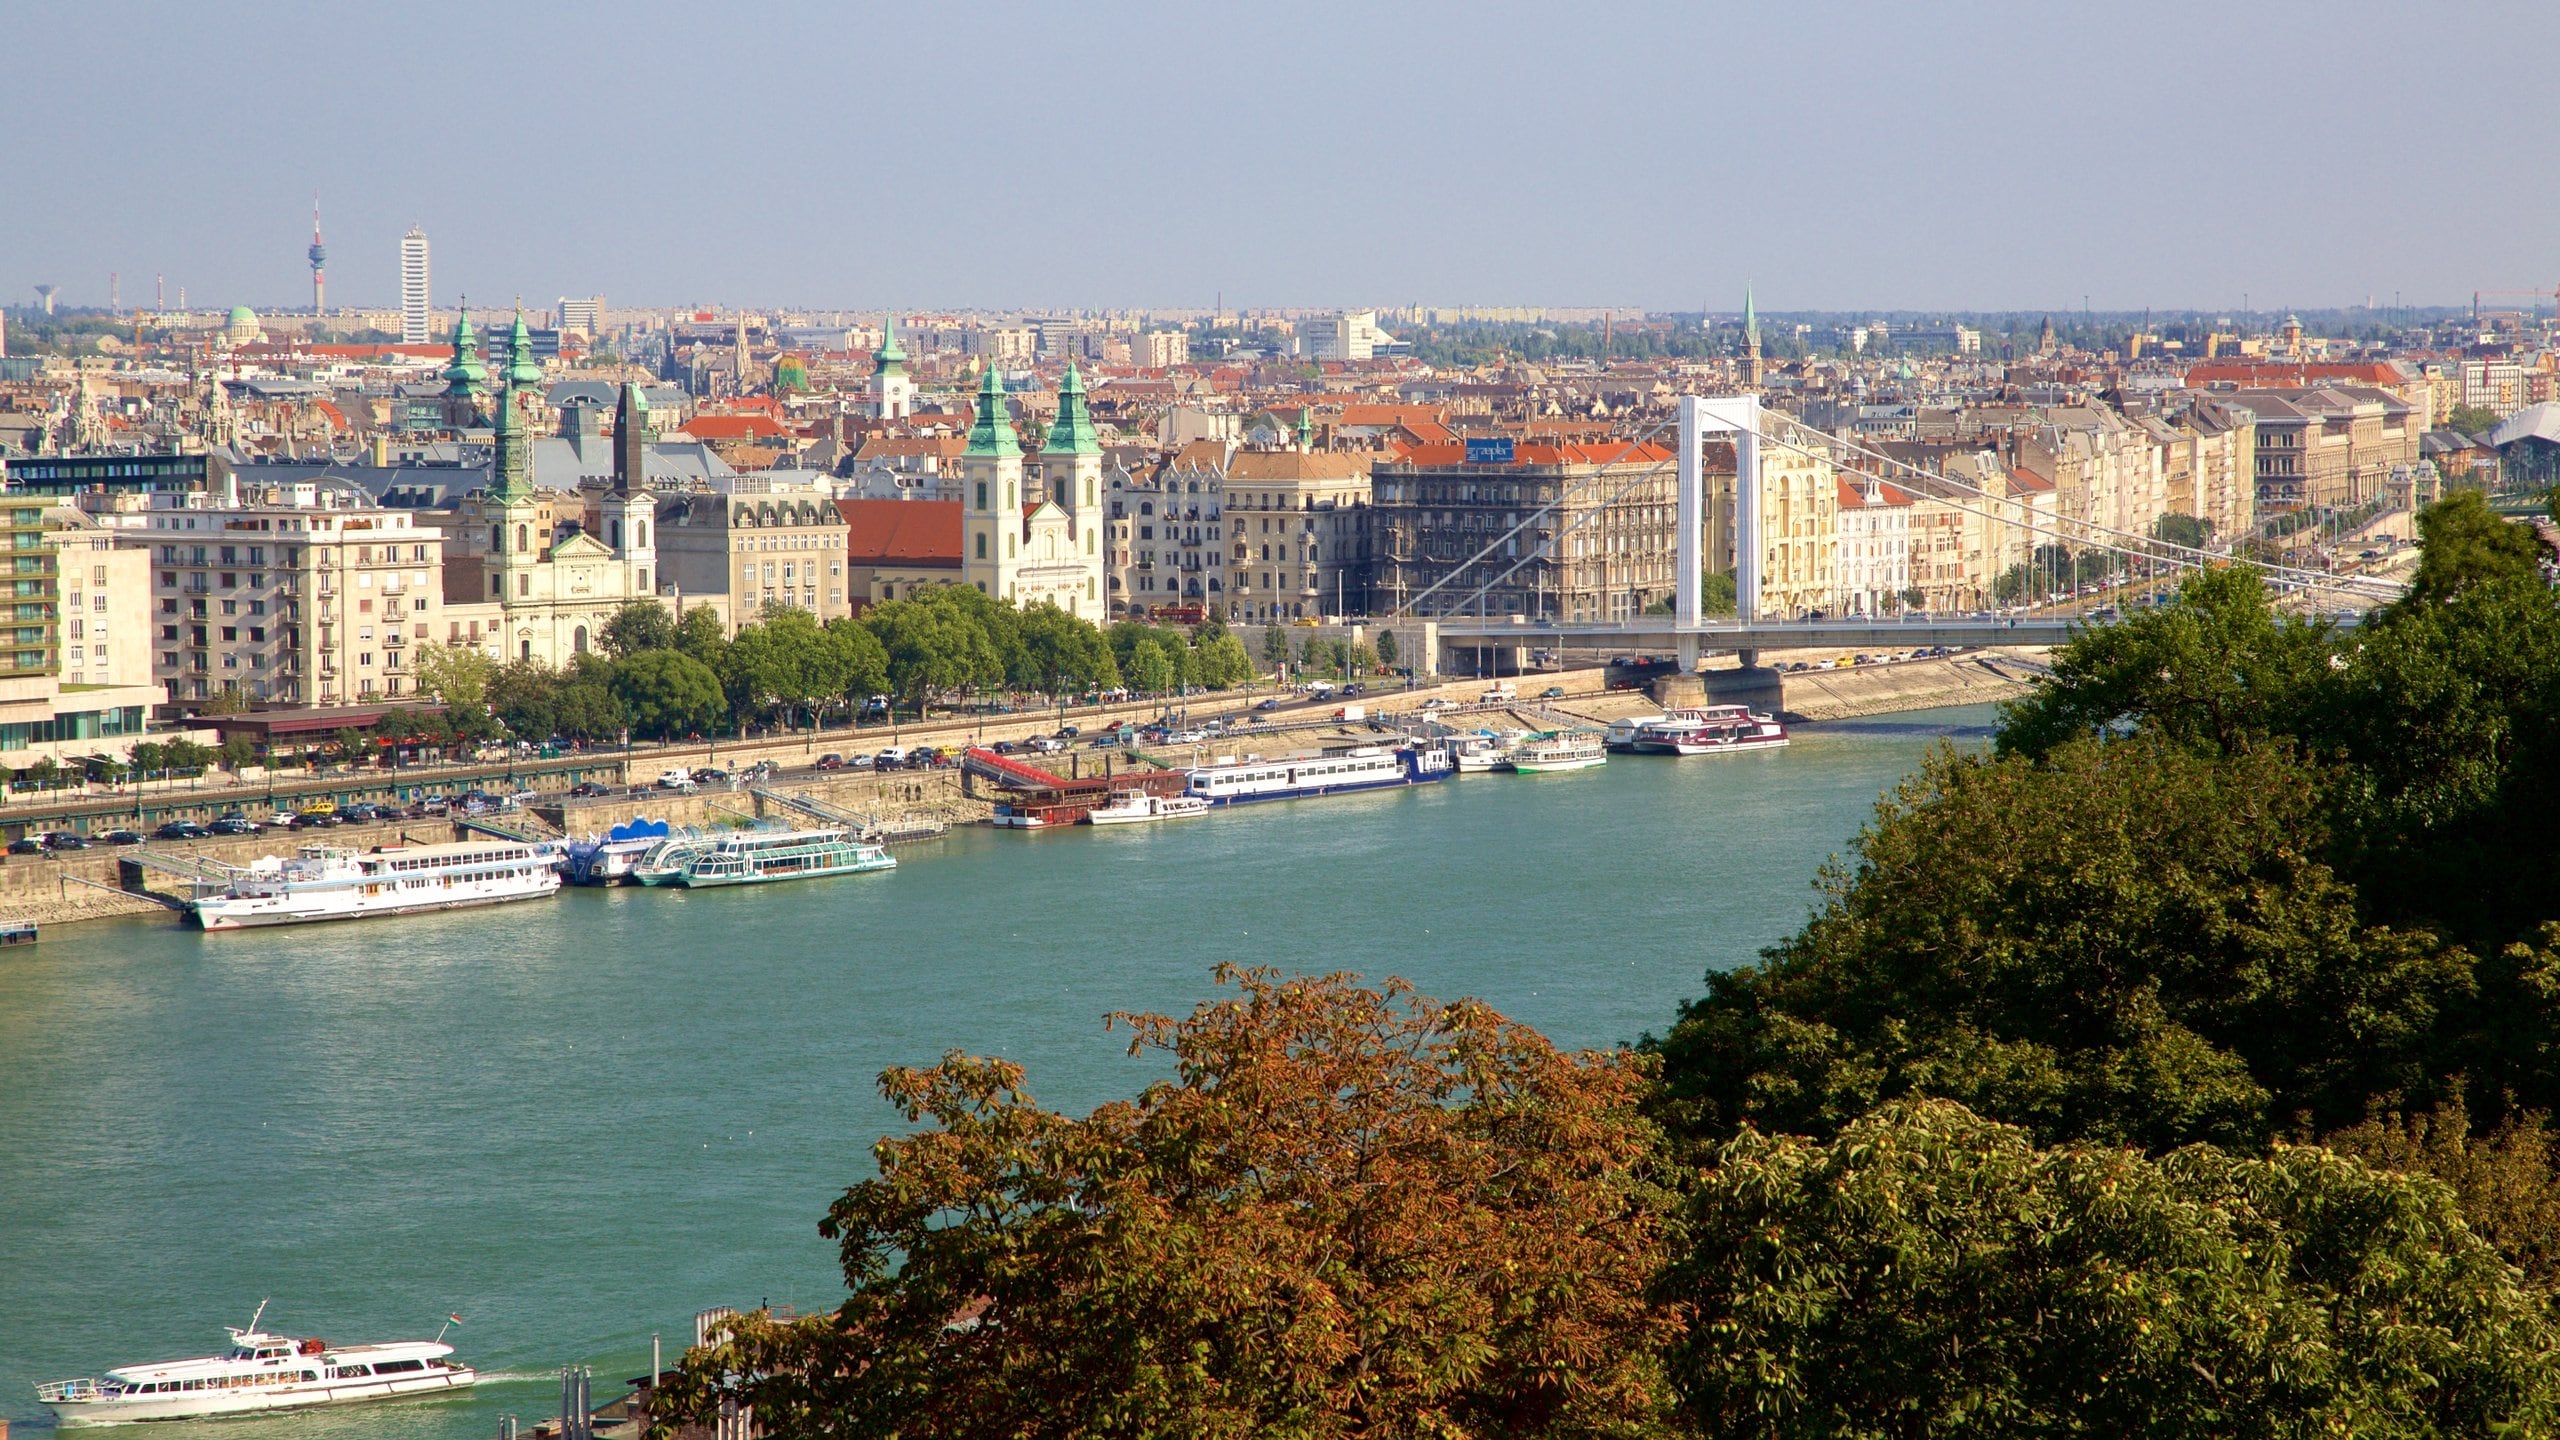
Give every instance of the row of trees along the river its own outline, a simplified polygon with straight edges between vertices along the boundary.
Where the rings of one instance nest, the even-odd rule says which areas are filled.
[[[879,1080],[907,1122],[823,1219],[851,1294],[814,1319],[742,1316],[660,1396],[662,1422],[747,1400],[766,1433],[792,1435],[2479,1436],[2560,1430],[2560,1181],[2548,1125],[2560,1085],[2560,614],[2534,537],[2461,496],[2429,511],[2415,589],[2354,631],[2280,615],[2247,568],[2198,574],[2172,605],[2086,636],[2058,655],[2051,682],[2008,708],[1987,754],[1943,749],[1882,803],[1849,857],[1821,875],[1812,919],[1754,966],[1714,975],[1660,1037],[1621,1051],[1565,1053],[1478,1003],[1432,1004],[1395,985],[1226,971],[1233,995],[1184,1019],[1125,1016],[1147,1088],[1079,1119],[1040,1108],[1015,1062],[958,1055]]]
[[[411,734],[426,726],[466,740],[497,737],[607,741],[627,727],[636,738],[671,738],[760,724],[809,725],[827,713],[847,714],[881,695],[911,714],[992,694],[1070,702],[1120,690],[1144,697],[1234,688],[1256,679],[1256,664],[1244,641],[1214,618],[1185,628],[1126,621],[1103,627],[1044,604],[1022,610],[988,598],[972,587],[942,586],[824,623],[797,609],[771,610],[730,637],[707,606],[675,615],[654,599],[628,604],[600,630],[597,653],[578,656],[564,670],[525,660],[503,662],[464,647],[424,646],[417,662],[420,692],[441,706],[444,714],[388,721]],[[1312,639],[1293,646],[1286,630],[1266,631],[1261,649],[1327,674],[1378,666],[1374,650]]]

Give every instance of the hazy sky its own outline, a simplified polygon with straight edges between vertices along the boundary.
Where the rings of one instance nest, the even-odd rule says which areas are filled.
[[[1830,3],[1082,4],[203,4],[12,0],[0,7],[0,131],[17,143],[0,198],[0,295],[19,305],[48,280],[73,304],[103,304],[115,269],[126,305],[151,304],[155,271],[196,304],[307,305],[308,206],[322,193],[333,306],[394,303],[397,237],[414,221],[431,236],[436,301],[605,293],[610,303],[938,307],[1433,304],[1737,305],[1747,276],[1766,308],[2132,308],[2466,302],[2475,288],[2560,286],[2560,190],[2550,184],[2560,3]]]

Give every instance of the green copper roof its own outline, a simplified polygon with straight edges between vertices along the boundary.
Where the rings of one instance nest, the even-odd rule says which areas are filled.
[[[875,360],[882,373],[897,373],[892,367],[901,367],[907,356],[896,339],[894,327],[894,314],[884,315],[883,338],[881,346],[875,353]]]
[[[968,434],[966,453],[972,455],[1017,456],[1022,452],[1004,397],[1003,383],[994,364],[990,363],[985,372],[979,394],[974,422]]]
[[[528,472],[529,444],[522,432],[515,386],[511,379],[499,390],[496,398],[493,428],[496,453],[492,469],[492,495],[502,503],[512,503],[531,495],[531,486]]]
[[[1043,454],[1097,455],[1101,452],[1097,435],[1091,422],[1084,387],[1078,370],[1072,361],[1060,383],[1058,413],[1043,450]]]
[[[1756,342],[1758,338],[1758,327],[1753,293],[1751,288],[1747,285],[1745,308],[1743,314],[1743,326],[1747,340]]]
[[[475,330],[466,315],[458,320],[453,337],[453,359],[442,374],[449,384],[449,393],[459,396],[473,396],[480,393],[487,379],[487,371],[480,358]]]
[[[532,353],[530,334],[520,307],[516,313],[509,339],[507,377],[512,385],[527,387],[539,386],[542,379],[542,369]]]
[[[1297,435],[1299,450],[1304,453],[1313,453],[1312,405],[1302,406],[1297,428]]]

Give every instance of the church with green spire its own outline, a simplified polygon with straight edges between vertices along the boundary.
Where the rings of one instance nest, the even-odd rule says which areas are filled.
[[[874,417],[882,419],[906,419],[911,415],[914,391],[913,382],[906,369],[906,355],[896,337],[894,312],[884,316],[882,344],[874,353],[875,371],[869,384]]]
[[[1047,602],[1068,613],[1099,621],[1108,613],[1102,586],[1101,446],[1093,426],[1080,372],[1071,364],[1060,385],[1058,413],[1038,457],[1043,495],[1033,499],[1026,490],[1025,460],[999,369],[991,363],[983,375],[961,465],[961,580],[998,599],[1024,607]]]

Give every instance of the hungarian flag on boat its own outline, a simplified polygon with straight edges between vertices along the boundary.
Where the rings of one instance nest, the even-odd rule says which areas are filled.
[[[464,1323],[462,1318],[457,1314],[449,1314],[448,1318],[451,1324],[460,1325]]]

